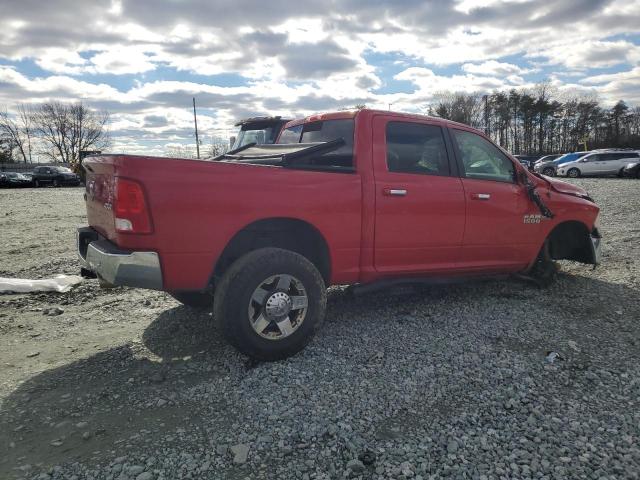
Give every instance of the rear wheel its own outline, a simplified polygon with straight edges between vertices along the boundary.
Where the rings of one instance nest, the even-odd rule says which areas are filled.
[[[567,173],[568,177],[575,178],[576,178],[580,177],[581,173],[579,169],[577,168],[571,168]]]
[[[231,344],[243,353],[255,359],[270,361],[282,359],[291,356],[304,348],[319,328],[324,318],[326,303],[326,288],[321,275],[310,261],[297,253],[277,248],[264,248],[253,251],[237,260],[226,272],[217,286],[214,298],[214,319],[221,323],[223,332]]]
[[[550,167],[547,167],[543,169],[542,172],[543,175],[552,177],[555,176],[555,171],[554,169]]]
[[[206,292],[169,292],[170,295],[179,302],[186,306],[191,307],[197,309],[210,309],[213,305],[213,294]]]

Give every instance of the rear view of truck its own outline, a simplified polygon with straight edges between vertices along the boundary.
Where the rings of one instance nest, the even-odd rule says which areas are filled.
[[[157,252],[150,251],[127,249],[126,245],[136,247],[140,245],[137,235],[149,235],[152,231],[152,223],[142,183],[134,180],[116,176],[116,171],[121,163],[116,155],[91,158],[84,163],[87,173],[85,198],[88,218],[90,226],[78,229],[77,236],[78,253],[85,263],[85,271],[96,272],[102,280],[110,284],[155,289],[161,289],[163,284],[160,264]]]

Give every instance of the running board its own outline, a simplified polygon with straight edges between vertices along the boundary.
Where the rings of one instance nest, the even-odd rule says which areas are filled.
[[[378,280],[370,283],[349,285],[346,290],[347,293],[357,296],[402,285],[431,286],[451,285],[474,282],[504,280],[514,277],[510,274],[497,274],[495,275],[469,276],[455,277],[415,277]]]

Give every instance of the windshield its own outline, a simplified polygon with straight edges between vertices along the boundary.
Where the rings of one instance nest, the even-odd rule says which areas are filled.
[[[56,170],[61,173],[73,173],[70,168],[64,167],[56,167]]]
[[[293,126],[283,130],[277,142],[278,144],[295,143],[306,143],[327,142],[339,139],[343,139],[345,144],[339,148],[328,153],[314,157],[309,157],[307,161],[313,165],[352,167],[353,161],[354,119],[337,119],[335,120],[327,120],[307,123]]]
[[[241,129],[236,138],[232,147],[232,150],[251,143],[262,144],[270,144],[274,143],[274,127],[267,127],[260,129]]]

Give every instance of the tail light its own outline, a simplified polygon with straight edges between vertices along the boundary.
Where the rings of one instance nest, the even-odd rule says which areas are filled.
[[[147,206],[143,189],[140,183],[132,180],[116,177],[115,180],[115,199],[114,204],[115,220],[115,228],[118,233],[128,233],[147,234],[152,232],[151,220]]]

